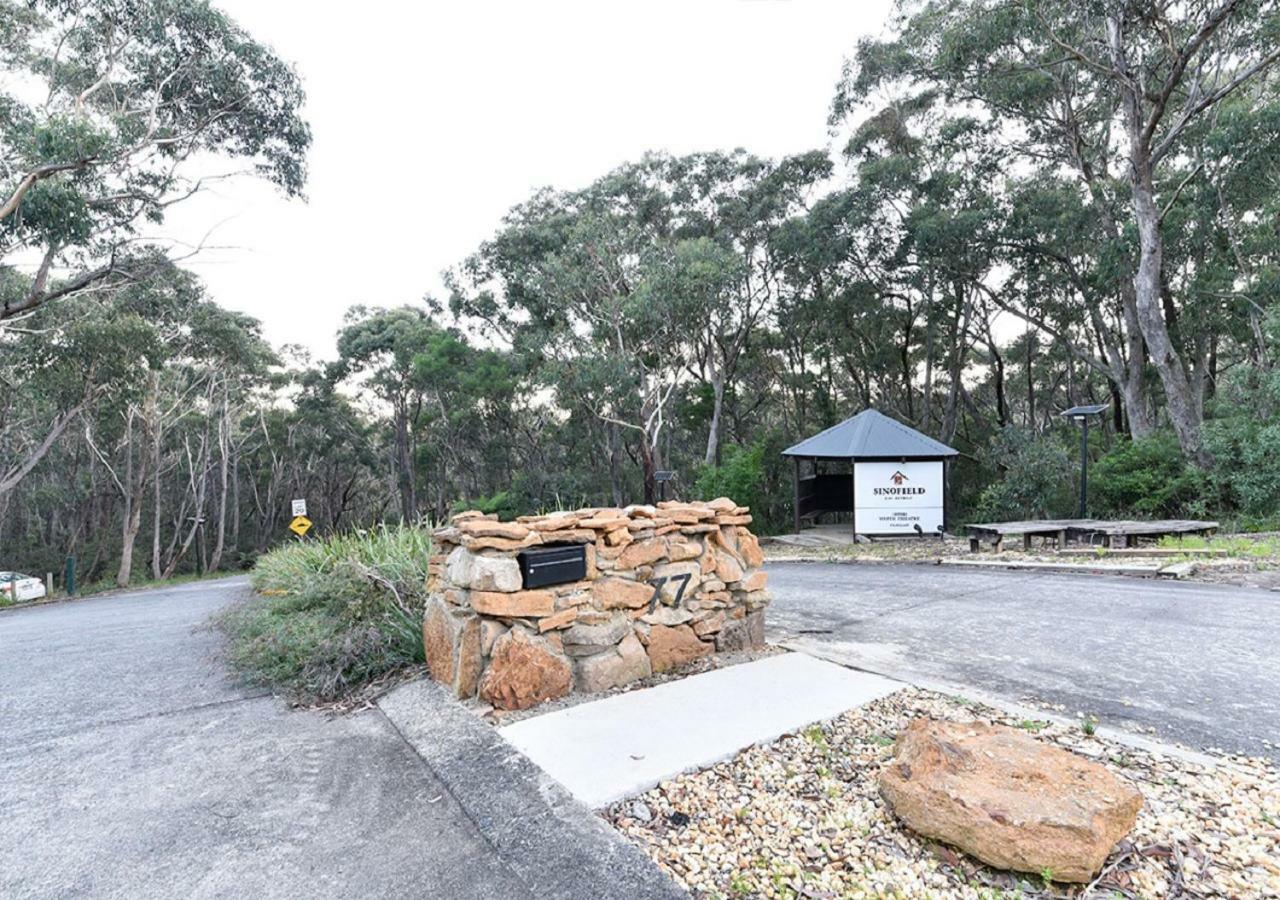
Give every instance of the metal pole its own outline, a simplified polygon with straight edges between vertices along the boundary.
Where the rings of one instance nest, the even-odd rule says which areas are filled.
[[[1083,519],[1087,518],[1087,460],[1089,421],[1087,417],[1082,417],[1081,442],[1081,465],[1079,511],[1079,518]]]
[[[800,461],[799,457],[793,457],[794,469],[794,508],[793,512],[794,526],[794,533],[799,534],[801,530],[800,509]]]

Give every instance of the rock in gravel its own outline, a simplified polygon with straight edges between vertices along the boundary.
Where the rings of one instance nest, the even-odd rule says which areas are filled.
[[[1011,727],[974,722],[960,723],[917,718],[896,739],[894,761],[880,773],[880,790],[897,816],[913,831],[955,846],[995,867],[1039,874],[1049,872],[1055,881],[1087,882],[1099,871],[1112,848],[1133,828],[1143,801],[1138,790],[1099,764],[1047,744]]]
[[[648,805],[641,801],[634,801],[627,807],[627,811],[631,817],[641,822],[648,822],[652,820],[652,813]]]

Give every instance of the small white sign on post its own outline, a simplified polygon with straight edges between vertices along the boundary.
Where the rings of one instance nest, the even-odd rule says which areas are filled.
[[[860,534],[913,534],[936,535],[943,526],[944,514],[944,464],[940,461],[915,461],[911,462],[856,462],[855,467],[855,531]]]
[[[294,499],[292,502],[292,515],[296,517],[299,516],[307,516],[307,504],[305,499]]]

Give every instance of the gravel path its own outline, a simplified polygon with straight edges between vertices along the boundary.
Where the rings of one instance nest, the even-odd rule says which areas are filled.
[[[962,699],[910,688],[771,744],[750,748],[725,763],[668,781],[635,799],[614,804],[608,814],[616,826],[697,897],[896,897],[987,898],[1000,896],[1126,898],[1214,897],[1257,898],[1280,896],[1280,776],[1269,761],[1237,757],[1207,767],[1086,735],[1080,727],[1016,719]],[[1117,848],[1094,884],[1084,887],[1047,884],[1037,878],[996,871],[946,847],[917,838],[897,822],[879,795],[876,778],[892,754],[893,737],[911,718],[923,715],[960,721],[984,720],[1022,727],[1049,741],[1099,761],[1138,786],[1145,802],[1134,831]]]

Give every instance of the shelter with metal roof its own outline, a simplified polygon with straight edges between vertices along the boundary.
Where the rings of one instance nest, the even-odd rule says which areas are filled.
[[[946,462],[958,455],[958,451],[874,409],[867,409],[782,451],[795,462],[794,528],[798,534],[804,522],[826,514],[853,513],[853,533],[872,535],[912,535],[941,534],[946,524]],[[832,465],[847,460],[847,471],[831,471]],[[808,460],[809,472],[803,470],[802,463]]]

